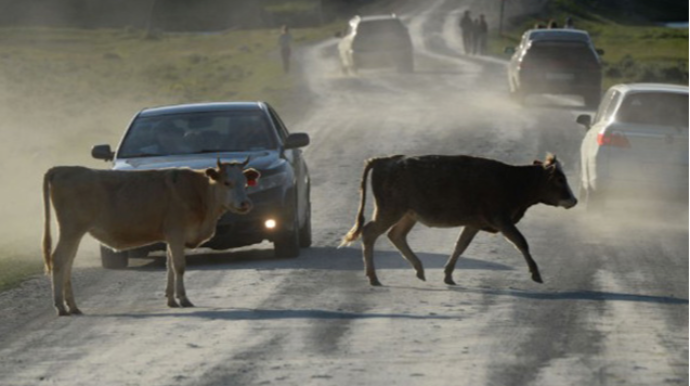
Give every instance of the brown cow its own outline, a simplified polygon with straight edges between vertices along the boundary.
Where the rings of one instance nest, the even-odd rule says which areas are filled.
[[[104,244],[116,250],[123,250],[159,242],[167,242],[167,281],[166,294],[168,307],[194,307],[186,296],[183,279],[185,268],[184,248],[195,248],[211,238],[215,232],[217,220],[227,211],[245,215],[251,210],[252,204],[245,191],[245,186],[259,179],[259,172],[254,169],[245,169],[248,160],[243,163],[217,163],[217,167],[201,171],[183,168],[142,171],[124,171],[98,170],[75,166],[53,167],[45,173],[43,189],[45,215],[43,249],[46,273],[52,272],[53,298],[58,315],[81,314],[74,300],[71,282],[71,269],[82,237],[88,233]],[[59,229],[59,240],[51,256],[50,202],[55,210]]]
[[[538,267],[530,255],[528,244],[515,225],[523,216],[528,208],[539,203],[570,208],[577,203],[559,163],[554,155],[548,155],[545,162],[535,161],[533,165],[521,166],[512,166],[493,160],[468,156],[453,156],[431,155],[414,157],[398,156],[375,158],[366,161],[360,188],[361,200],[355,225],[343,239],[341,246],[348,244],[362,236],[365,271],[371,285],[381,285],[375,271],[373,259],[373,247],[378,237],[387,231],[390,240],[415,269],[419,279],[426,280],[422,264],[407,243],[406,236],[418,221],[430,227],[453,227],[464,226],[452,254],[445,265],[445,284],[454,285],[452,274],[457,260],[480,230],[495,233],[500,232],[520,250],[526,261],[534,281],[542,283]],[[372,220],[363,226],[367,176],[372,169],[372,186],[375,202]]]

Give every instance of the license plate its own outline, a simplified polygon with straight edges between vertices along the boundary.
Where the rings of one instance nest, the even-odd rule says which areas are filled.
[[[571,73],[547,73],[545,77],[549,80],[574,80],[575,76]]]

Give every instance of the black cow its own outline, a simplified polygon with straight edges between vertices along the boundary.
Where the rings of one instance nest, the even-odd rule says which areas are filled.
[[[515,166],[489,159],[462,155],[454,156],[432,155],[409,157],[400,155],[370,159],[366,161],[360,188],[361,200],[355,225],[343,239],[341,246],[348,244],[362,236],[365,271],[371,285],[381,285],[376,274],[373,261],[374,244],[379,236],[387,231],[390,240],[415,269],[419,279],[426,280],[422,264],[407,243],[406,236],[418,221],[430,227],[453,227],[464,226],[452,254],[445,265],[445,284],[454,285],[452,274],[457,260],[480,230],[493,233],[500,232],[520,250],[526,261],[534,282],[543,283],[538,267],[530,255],[528,243],[515,225],[524,215],[528,208],[539,203],[567,208],[573,208],[577,203],[556,156],[548,154],[545,162],[536,161],[531,165]],[[373,219],[364,225],[364,217],[367,177],[372,170],[372,186],[375,202]]]

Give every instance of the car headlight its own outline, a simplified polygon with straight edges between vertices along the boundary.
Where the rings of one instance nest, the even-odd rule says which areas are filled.
[[[264,177],[260,177],[257,185],[253,187],[249,187],[248,190],[249,193],[255,193],[263,191],[282,186],[287,182],[288,176],[288,172],[281,172],[276,174],[275,174]]]

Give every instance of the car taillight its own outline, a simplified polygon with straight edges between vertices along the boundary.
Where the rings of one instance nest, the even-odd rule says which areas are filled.
[[[629,141],[626,136],[622,133],[618,132],[609,133],[603,132],[605,133],[599,133],[597,137],[597,142],[599,146],[608,146],[624,148],[630,148],[631,146]]]

